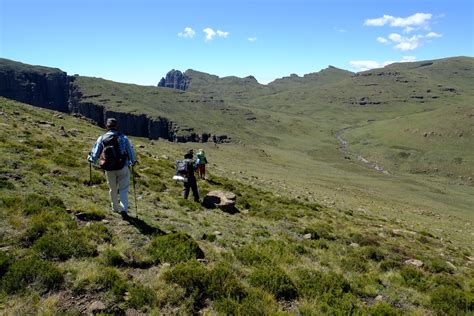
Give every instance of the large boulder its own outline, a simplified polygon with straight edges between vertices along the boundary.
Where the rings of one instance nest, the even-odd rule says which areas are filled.
[[[235,206],[236,200],[236,195],[231,192],[226,192],[218,190],[214,190],[209,192],[204,198],[202,205],[207,208],[218,208],[225,212],[233,214],[239,211],[237,209]]]

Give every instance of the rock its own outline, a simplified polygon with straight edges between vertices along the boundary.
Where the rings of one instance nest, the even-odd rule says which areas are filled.
[[[350,246],[356,248],[360,247],[361,246],[357,243],[351,243]]]
[[[455,265],[452,263],[448,261],[446,261],[446,263],[452,270],[456,270],[457,269]]]
[[[375,297],[375,301],[382,301],[383,300],[383,296],[382,295],[378,295]]]
[[[415,266],[419,268],[423,266],[424,264],[421,260],[415,259],[409,259],[405,261],[404,260],[404,264],[411,265]]]
[[[312,239],[312,234],[310,233],[303,235],[303,238],[306,239]]]
[[[202,203],[204,207],[209,208],[218,208],[225,212],[231,213],[232,214],[238,212],[235,206],[236,200],[236,195],[231,192],[226,192],[218,190],[215,190],[208,193],[204,198]]]
[[[95,314],[105,310],[106,309],[106,305],[103,302],[99,301],[94,301],[88,306],[87,311],[92,314]]]
[[[163,87],[176,89],[185,91],[188,87],[190,82],[190,78],[189,77],[178,70],[172,69],[172,70],[168,72],[164,78],[162,78],[158,84],[158,87]]]

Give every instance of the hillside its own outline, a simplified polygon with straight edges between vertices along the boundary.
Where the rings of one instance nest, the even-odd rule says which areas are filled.
[[[166,314],[188,313],[257,314],[275,314],[279,312],[304,315],[362,313],[379,314],[462,314],[474,311],[472,249],[446,237],[436,230],[414,228],[412,223],[385,216],[371,209],[363,210],[332,208],[299,199],[286,198],[253,186],[249,181],[238,181],[228,173],[226,177],[219,177],[226,165],[216,159],[210,166],[210,179],[198,182],[202,194],[215,189],[229,190],[237,194],[238,213],[234,214],[204,208],[200,205],[180,198],[181,186],[170,179],[174,173],[173,161],[185,150],[181,144],[132,138],[140,163],[136,168],[138,219],[131,191],[131,217],[124,219],[108,210],[108,195],[104,177],[98,170],[92,170],[93,187],[89,187],[89,166],[84,158],[101,130],[80,119],[0,98],[0,167],[0,229],[1,233],[0,260],[0,308],[4,314],[75,314],[97,312],[119,314],[140,312]],[[440,222],[447,220],[445,216],[434,214]]]

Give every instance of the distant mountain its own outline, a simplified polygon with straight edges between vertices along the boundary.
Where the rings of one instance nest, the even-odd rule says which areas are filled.
[[[302,78],[295,74],[275,80],[268,85],[271,87],[277,88],[281,90],[297,88],[299,86],[307,85],[316,86],[320,86],[336,82],[350,77],[354,75],[352,72],[334,67],[335,66],[328,66],[328,67],[318,72],[305,74]]]

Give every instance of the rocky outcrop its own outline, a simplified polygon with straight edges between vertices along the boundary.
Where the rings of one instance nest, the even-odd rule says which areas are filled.
[[[231,192],[226,192],[218,190],[214,190],[209,192],[204,198],[202,204],[207,208],[213,209],[214,208],[218,208],[223,211],[229,213],[233,214],[239,212],[235,205],[236,203],[236,195]]]
[[[10,67],[0,67],[0,96],[36,106],[63,112],[68,112],[69,87],[70,81],[66,73],[59,70],[55,70],[46,72],[40,72],[29,68],[19,72]]]
[[[151,117],[144,114],[137,114],[113,111],[100,104],[87,101],[78,86],[74,82],[76,78],[58,69],[27,65],[0,58],[0,96],[36,106],[49,109],[72,114],[88,119],[99,126],[104,127],[106,118],[114,117],[118,120],[121,131],[128,135],[156,139],[160,138],[177,142],[204,142],[213,141],[217,143],[229,142],[229,138],[225,135],[213,135],[209,133],[195,133],[193,128],[181,129],[172,121],[164,117]],[[187,77],[178,71],[172,71],[166,76],[175,87],[185,90]]]
[[[162,78],[158,84],[158,87],[163,87],[176,89],[185,91],[189,86],[190,78],[181,72],[181,71],[173,69],[166,74],[166,77]]]

